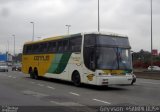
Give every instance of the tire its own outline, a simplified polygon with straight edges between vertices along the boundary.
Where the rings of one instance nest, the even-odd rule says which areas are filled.
[[[72,81],[75,86],[79,87],[81,84],[81,83],[80,75],[77,71],[73,73],[72,77]]]
[[[38,70],[36,68],[34,71],[34,79],[38,80],[39,78],[38,74]]]
[[[133,78],[132,82],[131,83],[132,86],[136,81],[136,78]]]
[[[31,67],[30,69],[29,67],[29,70],[30,78],[34,79],[34,74]]]
[[[133,79],[131,83],[132,86],[136,81],[136,77],[137,76],[133,75]]]

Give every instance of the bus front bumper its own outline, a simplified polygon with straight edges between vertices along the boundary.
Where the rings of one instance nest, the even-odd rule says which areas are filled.
[[[112,76],[97,76],[97,85],[125,85],[132,84],[132,82],[134,79],[135,78],[131,75],[120,76],[116,76],[110,75]]]

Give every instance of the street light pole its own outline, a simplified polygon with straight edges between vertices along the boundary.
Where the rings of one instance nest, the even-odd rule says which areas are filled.
[[[153,56],[152,52],[153,48],[153,44],[152,33],[152,0],[150,0],[151,4],[151,70],[152,72],[153,60]]]
[[[12,35],[14,40],[14,45],[13,54],[15,57],[15,35]]]
[[[8,50],[7,48],[9,54],[9,40],[7,40],[7,46]]]
[[[100,32],[100,24],[99,11],[99,0],[98,1],[98,32]]]
[[[67,28],[68,36],[69,34],[70,29],[68,29],[72,26],[70,25],[65,25]]]
[[[34,41],[34,22],[30,22],[33,26],[33,30],[32,41]]]

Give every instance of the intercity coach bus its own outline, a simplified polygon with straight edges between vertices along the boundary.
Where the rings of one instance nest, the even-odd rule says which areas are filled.
[[[131,49],[128,38],[127,36],[118,35],[116,34],[111,34],[94,32],[92,33],[82,33],[63,36],[52,37],[41,40],[29,42],[25,43],[23,48],[22,63],[22,73],[29,74],[31,78],[37,79],[40,77],[45,77],[71,81],[77,86],[83,83],[88,84],[97,85],[99,86],[104,85],[109,86],[107,85],[124,84],[132,84],[137,80],[132,70],[132,58],[130,50]]]

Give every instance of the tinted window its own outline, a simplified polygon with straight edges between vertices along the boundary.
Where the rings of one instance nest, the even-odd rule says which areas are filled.
[[[48,52],[47,49],[47,43],[44,43],[43,46],[42,52],[44,53]]]
[[[96,53],[97,57],[96,55],[97,63],[97,68],[100,69],[118,69],[117,54],[117,48],[113,48],[101,47],[97,47],[97,52]]]
[[[26,54],[26,48],[27,48],[25,44],[23,47],[23,54]]]
[[[81,47],[82,39],[81,37],[78,37],[70,39],[70,48],[71,52],[80,52],[81,51]]]
[[[45,47],[45,43],[41,43],[39,48],[38,51],[40,53],[42,53],[43,52]]]
[[[31,53],[38,53],[39,51],[39,44],[34,44],[32,48],[32,49]]]
[[[56,42],[48,42],[48,52],[56,52],[56,47],[57,49],[56,45]]]
[[[86,47],[91,46],[96,46],[94,45],[103,46],[113,46],[125,48],[130,48],[130,46],[129,41],[127,37],[114,36],[110,35],[103,35],[91,34],[87,34],[89,35],[85,35],[84,44]]]
[[[99,35],[98,37],[97,35],[96,41],[97,39],[97,44],[100,45],[107,45],[114,46],[125,47],[129,48],[130,47],[129,43],[128,38],[119,37],[104,35]]]
[[[96,35],[85,35],[84,44],[84,46],[94,46],[96,42],[96,37],[95,39]]]
[[[69,41],[68,40],[64,40],[63,43],[63,50],[64,52],[69,51]]]
[[[78,37],[72,37],[68,39],[67,38],[63,39],[56,41],[58,40],[54,41],[45,42],[41,43],[43,42],[36,44],[28,45],[24,45],[23,52],[26,54],[30,54],[45,53],[49,53],[64,52],[80,52],[81,50],[82,37],[80,36],[76,36]]]
[[[62,52],[63,50],[63,41],[58,41],[58,45],[57,50],[58,52]]]
[[[26,52],[27,54],[32,52],[32,45],[27,45],[26,50]]]
[[[95,64],[96,64],[95,61],[95,48],[93,47],[85,47],[84,52],[84,63],[86,67],[92,70],[93,70],[92,65]]]

